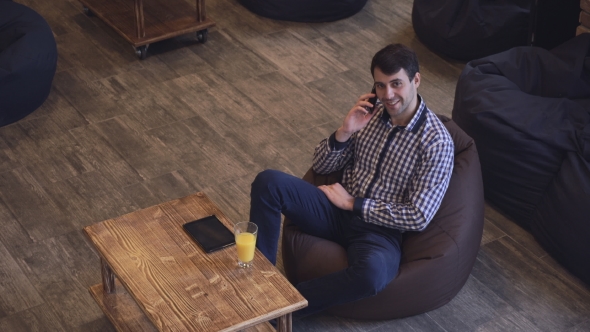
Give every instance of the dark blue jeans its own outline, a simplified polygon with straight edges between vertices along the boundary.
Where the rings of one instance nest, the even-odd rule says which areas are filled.
[[[361,218],[348,211],[337,208],[327,198],[324,193],[314,186],[296,177],[274,170],[267,170],[258,174],[252,185],[250,220],[258,225],[257,248],[275,265],[282,215],[287,217],[305,233],[326,239],[338,243],[346,249],[349,267],[341,271],[295,285],[298,290],[308,301],[309,306],[296,313],[296,316],[305,316],[325,309],[331,306],[353,301],[374,295],[385,287],[397,275],[401,254],[401,232],[396,230],[364,222]]]

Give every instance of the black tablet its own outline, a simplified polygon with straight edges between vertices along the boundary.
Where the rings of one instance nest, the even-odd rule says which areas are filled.
[[[230,246],[235,244],[235,238],[233,233],[214,215],[203,218],[190,222],[183,225],[184,230],[208,253]]]

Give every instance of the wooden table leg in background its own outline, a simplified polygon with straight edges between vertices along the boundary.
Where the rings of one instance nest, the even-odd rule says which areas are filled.
[[[105,293],[110,294],[115,292],[115,275],[106,261],[102,258],[101,259],[101,271],[104,291]]]
[[[293,314],[289,313],[285,315],[278,317],[277,322],[277,331],[280,332],[292,332],[292,315]]]
[[[141,0],[134,0],[135,19],[136,35],[139,39],[145,37],[145,25],[144,20],[143,1]]]
[[[196,13],[197,21],[200,22],[204,22],[206,18],[206,16],[204,0],[196,0]]]

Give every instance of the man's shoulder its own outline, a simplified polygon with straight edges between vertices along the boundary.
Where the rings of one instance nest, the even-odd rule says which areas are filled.
[[[443,143],[448,144],[454,144],[451,136],[443,122],[440,119],[437,114],[436,114],[426,107],[425,112],[425,120],[422,127],[422,139],[426,146]]]

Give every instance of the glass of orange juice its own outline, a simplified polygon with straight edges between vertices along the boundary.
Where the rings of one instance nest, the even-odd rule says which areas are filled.
[[[256,240],[258,231],[257,225],[251,222],[239,222],[234,225],[234,232],[237,251],[238,257],[238,266],[242,268],[248,268],[252,266],[252,262],[254,257]]]

